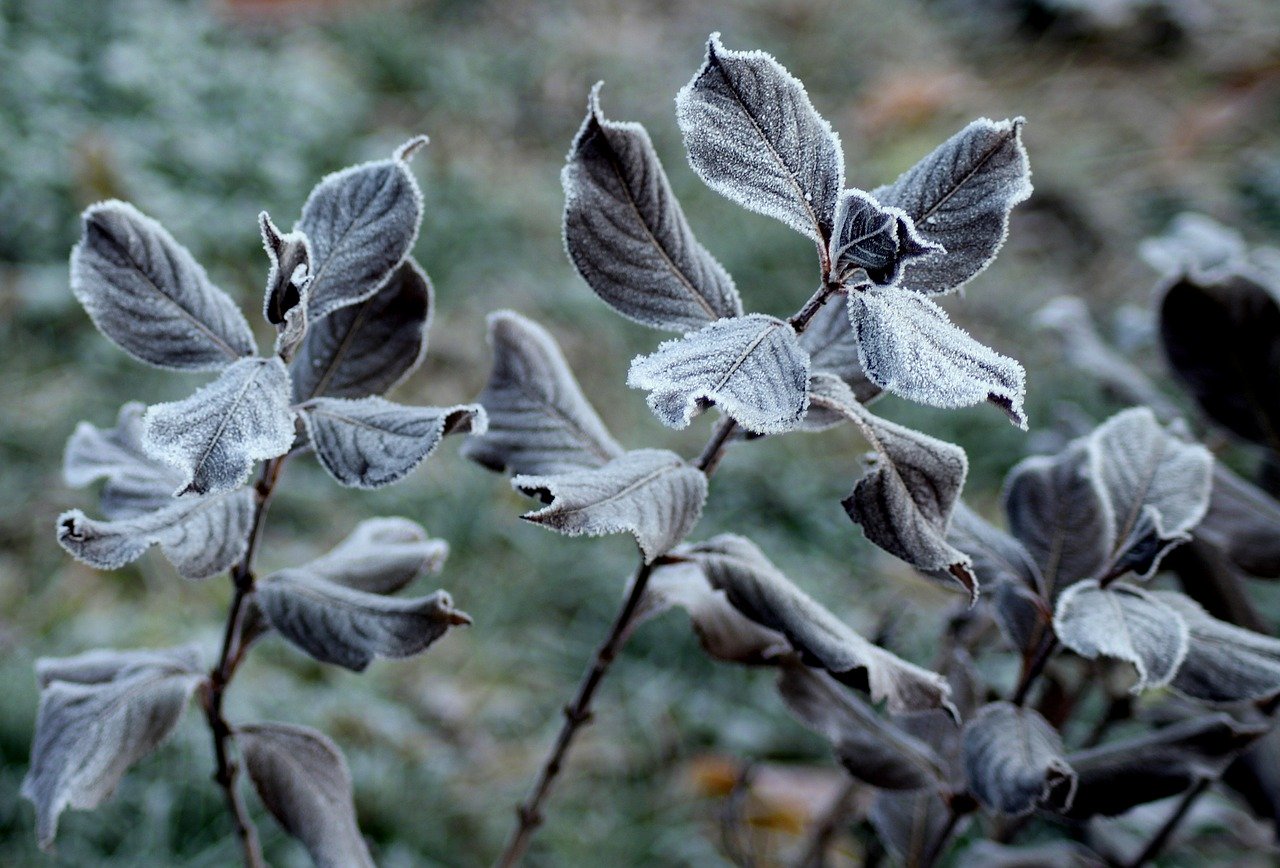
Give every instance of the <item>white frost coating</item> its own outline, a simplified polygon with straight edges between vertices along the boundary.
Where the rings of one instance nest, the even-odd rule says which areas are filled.
[[[483,433],[487,426],[485,411],[480,405],[461,405],[448,408],[414,407],[397,404],[376,396],[361,399],[317,398],[298,407],[298,411],[306,426],[311,443],[322,465],[336,481],[346,486],[369,489],[379,488],[400,481],[433,453],[445,435],[452,433]]]
[[[543,327],[513,311],[498,311],[488,316],[488,337],[495,357],[489,380],[477,400],[488,412],[489,428],[485,434],[469,438],[461,450],[464,456],[490,469],[518,474],[558,474],[581,468],[598,467],[624,453],[581,391],[557,343]]]
[[[963,407],[989,401],[1004,410],[1014,424],[1025,430],[1027,426],[1022,407],[1025,390],[1025,372],[1018,362],[999,354],[973,339],[968,333],[952,324],[945,312],[930,300],[898,288],[893,290],[869,289],[849,293],[848,312],[859,342],[863,368],[868,378],[885,390],[922,404],[946,408]]]
[[[357,590],[380,594],[392,594],[406,586],[424,572],[436,573],[441,570],[449,552],[448,542],[431,538],[418,523],[402,517],[383,517],[364,520],[343,540],[327,553],[299,567],[299,571]]]
[[[800,343],[810,355],[811,370],[814,374],[825,372],[838,376],[852,389],[858,401],[865,404],[881,393],[881,389],[867,378],[862,368],[859,345],[842,295],[837,294],[827,301],[814,316],[800,336]]]
[[[651,392],[647,402],[659,420],[670,428],[686,428],[705,400],[711,402],[749,431],[760,434],[780,433],[796,428],[808,408],[809,357],[792,328],[780,319],[760,314],[753,314],[721,320],[679,339],[662,343],[654,353],[633,359],[626,385]]]
[[[844,160],[838,136],[815,110],[802,84],[771,56],[761,51],[730,51],[724,48],[717,32],[708,39],[706,60],[700,69],[676,97],[677,117],[693,169],[711,188],[745,208],[778,219],[824,246],[830,235],[837,200],[844,185]]]
[[[995,811],[1014,816],[1023,816],[1041,806],[1059,812],[1068,809],[1073,801],[1078,777],[1065,758],[1062,740],[1050,724],[1034,709],[1016,706],[1008,702],[994,702],[985,706],[966,724],[963,737],[963,759],[969,788],[982,803]]]
[[[1248,248],[1240,234],[1207,216],[1197,213],[1187,212],[1178,215],[1162,235],[1146,239],[1139,244],[1139,255],[1151,267],[1165,277],[1177,277],[1185,274],[1206,281],[1239,271],[1247,266],[1249,259]]]
[[[277,326],[287,323],[294,307],[305,307],[306,301],[303,293],[311,282],[311,256],[309,242],[305,234],[299,231],[284,234],[274,225],[267,211],[259,213],[260,232],[270,264],[264,297],[263,313],[267,321]],[[305,322],[305,310],[299,313]]]
[[[904,173],[891,185],[873,190],[871,195],[886,205],[900,208],[910,216],[923,239],[943,245],[947,253],[914,261],[907,268],[899,284],[902,288],[929,295],[954,291],[986,268],[994,259],[1007,235],[1010,210],[1031,195],[1029,160],[1020,138],[1024,118],[998,121],[982,118],[969,124]]]
[[[679,544],[699,520],[707,491],[706,475],[667,450],[645,449],[629,452],[598,468],[576,470],[553,476],[520,475],[511,479],[514,489],[543,500],[548,506],[521,517],[569,536],[596,536],[624,532],[634,535],[647,564]]]
[[[115,429],[100,429],[87,422],[81,422],[67,443],[63,463],[63,479],[69,487],[85,487],[101,479],[105,480],[100,497],[102,510],[108,519],[133,518],[170,505],[173,491],[181,482],[181,475],[172,468],[148,455],[142,448],[142,421],[146,406],[138,402],[130,402],[121,407]]]
[[[1188,652],[1172,683],[1173,688],[1183,694],[1202,701],[1226,703],[1264,700],[1280,694],[1280,640],[1214,618],[1192,599],[1179,592],[1159,591],[1151,595],[1176,611],[1187,623],[1189,630]]]
[[[898,208],[883,205],[868,193],[855,189],[844,190],[836,207],[833,232],[828,246],[833,278],[843,284],[869,281],[874,285],[884,287],[896,285],[905,267],[918,258],[941,255],[946,251],[941,244],[927,240],[918,233],[910,216]]]
[[[1165,686],[1173,679],[1188,652],[1189,634],[1187,623],[1175,610],[1150,593],[1131,585],[1117,583],[1103,589],[1095,580],[1086,580],[1067,588],[1059,597],[1054,616],[1054,630],[1064,646],[1087,658],[1108,657],[1132,663],[1139,679],[1130,692],[1137,694],[1145,689]]]
[[[82,239],[71,251],[71,289],[101,332],[133,357],[157,367],[184,370],[215,370],[255,352],[254,337],[242,313],[225,293],[214,286],[195,258],[158,223],[125,202],[110,200],[88,207],[82,217]]]
[[[227,368],[217,379],[181,401],[155,405],[148,409],[143,422],[143,446],[146,451],[178,469],[183,477],[177,493],[215,493],[233,490],[245,482],[255,461],[277,457],[289,451],[295,436],[288,372],[279,358],[242,360]]]
[[[734,282],[718,261],[697,241],[674,194],[646,130],[639,124],[608,121],[599,109],[599,83],[591,91],[587,115],[574,140],[561,176],[565,194],[564,239],[568,256],[590,288],[622,315],[648,326],[681,332],[699,328],[715,319],[742,315],[743,310]]]

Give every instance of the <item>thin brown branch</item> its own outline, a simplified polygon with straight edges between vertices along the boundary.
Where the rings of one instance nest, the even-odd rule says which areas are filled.
[[[1179,825],[1196,801],[1213,784],[1213,779],[1205,777],[1194,786],[1185,792],[1175,809],[1137,857],[1129,864],[1130,868],[1136,868],[1154,860],[1168,843]]]
[[[949,814],[946,822],[943,828],[932,842],[918,864],[923,868],[930,868],[946,850],[948,844],[960,821],[977,809],[977,803],[973,796],[966,792],[952,793],[947,801]]]
[[[1057,637],[1053,636],[1042,645],[1037,655],[1025,669],[1021,678],[1010,700],[1013,704],[1019,706],[1023,705],[1031,689],[1058,647],[1059,643]]]

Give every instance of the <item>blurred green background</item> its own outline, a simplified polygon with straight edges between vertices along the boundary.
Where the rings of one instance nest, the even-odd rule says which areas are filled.
[[[1009,242],[996,265],[946,305],[956,321],[1028,367],[1031,435],[1015,430],[990,406],[946,413],[884,399],[877,411],[967,447],[972,465],[967,498],[989,511],[1004,471],[1047,437],[1068,406],[1107,411],[1095,388],[1064,367],[1030,319],[1043,302],[1066,291],[1083,296],[1120,347],[1156,372],[1148,301],[1153,278],[1134,253],[1137,242],[1184,209],[1207,211],[1257,241],[1280,240],[1280,6],[1272,0],[949,0],[941,2],[746,0],[692,4],[654,0],[507,2],[0,0],[0,620],[0,865],[226,865],[239,858],[215,787],[203,720],[190,714],[172,743],[139,765],[102,810],[65,814],[55,857],[35,850],[32,808],[18,798],[36,709],[33,658],[103,646],[165,645],[197,638],[214,654],[229,587],[223,580],[186,584],[156,554],[113,574],[73,563],[53,541],[54,517],[71,506],[92,509],[92,493],[67,490],[60,479],[61,446],[79,418],[109,426],[124,400],[161,401],[188,394],[202,379],[145,369],[98,336],[68,290],[66,260],[84,205],[113,195],[160,219],[248,311],[257,310],[266,269],[254,218],[263,207],[287,226],[322,173],[387,153],[414,132],[433,139],[414,164],[427,204],[417,255],[435,281],[438,305],[427,364],[394,395],[403,402],[440,404],[473,398],[488,374],[484,313],[505,306],[538,318],[559,338],[591,397],[622,443],[696,453],[712,422],[706,417],[681,434],[662,429],[624,382],[629,359],[661,338],[612,314],[575,275],[561,250],[559,170],[593,82],[603,78],[605,113],[647,125],[697,234],[733,273],[750,309],[786,316],[808,297],[817,277],[810,243],[774,221],[744,212],[702,186],[685,163],[671,100],[700,64],[707,33],[719,29],[728,47],[768,49],[801,79],[843,138],[850,186],[884,184],[973,117],[1023,115],[1037,193],[1015,212]],[[416,660],[377,663],[363,676],[320,667],[276,640],[262,643],[228,695],[232,720],[274,719],[319,725],[348,752],[361,824],[382,865],[486,865],[497,853],[584,663],[614,611],[635,558],[628,538],[561,539],[516,518],[528,505],[501,479],[461,460],[452,442],[403,485],[375,493],[339,490],[308,457],[292,463],[269,521],[262,567],[293,565],[326,548],[366,515],[405,514],[450,542],[454,553],[437,583],[476,619]],[[722,864],[736,799],[725,799],[743,762],[759,769],[744,818],[761,858],[784,852],[838,779],[824,745],[784,715],[767,674],[710,665],[678,614],[641,630],[601,692],[597,715],[558,785],[532,864]],[[956,599],[868,545],[841,510],[865,447],[849,430],[740,444],[717,476],[699,534],[746,533],[809,592],[904,656],[929,665],[938,623]],[[259,810],[267,853],[274,865],[305,865],[305,855]]]

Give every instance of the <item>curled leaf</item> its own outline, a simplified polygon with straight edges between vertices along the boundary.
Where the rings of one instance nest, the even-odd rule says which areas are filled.
[[[300,567],[301,572],[360,591],[377,594],[392,594],[406,586],[423,572],[439,573],[449,552],[449,545],[443,540],[430,538],[425,530],[417,523],[402,517],[381,517],[361,521],[346,538],[328,552]]]
[[[1280,640],[1211,617],[1197,602],[1183,594],[1175,592],[1153,592],[1154,597],[1178,613],[1188,626],[1189,638],[1187,653],[1172,683],[1173,688],[1194,699],[1228,703],[1246,700],[1265,700],[1280,694]]]
[[[264,299],[264,316],[272,325],[283,326],[288,322],[290,312],[304,303],[304,292],[311,280],[311,261],[309,243],[304,233],[298,232],[283,234],[275,225],[266,211],[259,213],[259,225],[264,247],[271,264],[269,271]]]
[[[1064,757],[1062,741],[1058,734],[1038,712],[1006,702],[994,702],[985,706],[966,724],[963,742],[963,756],[970,791],[988,808],[1017,817],[1041,807],[1057,811],[1069,808],[1074,796],[1077,776]]]
[[[148,455],[142,447],[142,422],[146,407],[136,401],[121,406],[115,429],[100,429],[86,422],[80,423],[66,445],[63,464],[63,478],[68,486],[85,487],[101,479],[105,480],[100,495],[101,509],[109,519],[134,518],[172,504],[174,489],[182,483],[178,471]]]
[[[842,192],[836,208],[834,230],[828,246],[833,278],[841,283],[860,282],[863,278],[876,286],[886,287],[896,285],[905,266],[913,260],[946,252],[941,245],[924,239],[916,230],[912,219],[900,209],[881,205],[873,196],[860,190],[853,189]]]

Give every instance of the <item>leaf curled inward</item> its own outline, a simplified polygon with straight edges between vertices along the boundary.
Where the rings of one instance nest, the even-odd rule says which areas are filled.
[[[985,706],[966,724],[963,745],[965,769],[970,788],[981,802],[994,810],[1015,816],[1026,814],[1039,807],[1061,810],[1070,807],[1076,786],[1076,775],[1064,757],[1062,741],[1058,734],[1038,712],[1006,702],[995,702]]]
[[[925,240],[916,230],[913,221],[901,209],[883,206],[872,196],[860,190],[850,189],[842,193],[835,212],[835,228],[829,244],[833,278],[842,283],[856,282],[860,273],[874,285],[886,287],[896,285],[906,264],[922,257],[936,256],[945,252],[942,245]]]

